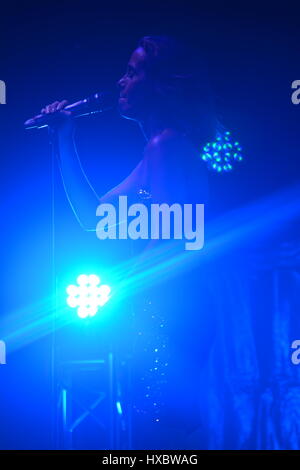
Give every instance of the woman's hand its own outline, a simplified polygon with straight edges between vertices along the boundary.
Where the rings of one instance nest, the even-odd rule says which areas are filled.
[[[74,118],[72,112],[68,111],[64,109],[68,103],[67,99],[62,101],[56,101],[46,106],[41,110],[41,114],[51,114],[55,115],[49,126],[57,131],[59,135],[65,137],[72,136],[75,127],[74,122]]]

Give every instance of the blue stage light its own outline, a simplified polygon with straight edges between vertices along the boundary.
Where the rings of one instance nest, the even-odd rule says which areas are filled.
[[[236,162],[239,162],[243,160],[243,157],[241,153],[242,149],[238,141],[232,141],[231,133],[228,131],[224,132],[218,132],[215,142],[209,142],[204,146],[202,155],[201,156],[202,160],[206,162],[209,168],[215,171],[220,172],[228,172],[232,170]]]
[[[123,414],[121,403],[120,401],[117,401],[116,404],[118,414],[121,415]]]
[[[77,277],[77,285],[69,285],[66,290],[67,294],[68,294],[67,301],[68,306],[72,308],[77,308],[77,315],[81,318],[85,318],[95,316],[99,308],[105,305],[110,298],[111,289],[107,284],[100,285],[100,279],[96,274],[85,275],[87,274],[82,274]]]

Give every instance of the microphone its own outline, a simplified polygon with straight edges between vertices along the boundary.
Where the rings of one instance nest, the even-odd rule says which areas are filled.
[[[71,104],[67,105],[63,110],[71,111],[74,117],[86,116],[101,112],[112,109],[117,105],[116,96],[111,92],[99,92],[101,93],[96,93],[89,97]],[[38,129],[46,127],[52,123],[56,118],[60,111],[55,112],[47,114],[39,114],[33,118],[29,119],[24,123],[25,129]]]

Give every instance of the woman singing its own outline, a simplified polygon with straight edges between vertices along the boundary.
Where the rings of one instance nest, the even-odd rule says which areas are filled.
[[[68,197],[76,216],[85,229],[95,229],[96,222],[95,213],[98,204],[110,202],[116,205],[119,196],[126,195],[130,202],[181,204],[195,203],[203,204],[208,202],[207,170],[200,157],[201,149],[206,142],[214,137],[216,130],[216,122],[210,90],[205,72],[195,51],[167,37],[143,37],[130,57],[125,74],[118,82],[119,94],[118,108],[121,116],[138,124],[145,138],[145,146],[142,160],[126,179],[102,197],[98,197],[83,171],[74,146],[74,120],[71,113],[65,110],[66,101],[56,102],[45,107],[41,113],[60,112],[55,126],[58,140],[61,172]],[[208,285],[208,267],[193,265],[189,268],[182,257],[182,252],[175,251],[173,257],[164,258],[164,246],[150,241],[141,245],[132,243],[135,255],[135,272],[143,273],[143,288],[133,293],[134,317],[132,335],[130,339],[132,351],[133,387],[132,391],[134,448],[167,449],[210,448],[212,441],[208,408],[210,392],[208,375],[210,351],[215,340],[215,317],[211,303],[213,296]],[[157,262],[161,267],[146,270],[144,260],[155,259],[157,250],[161,250]]]

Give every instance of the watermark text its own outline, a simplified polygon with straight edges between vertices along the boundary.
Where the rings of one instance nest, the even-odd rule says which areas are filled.
[[[0,340],[0,365],[2,365],[6,364],[6,345],[4,341]]]
[[[0,104],[6,104],[6,85],[4,81],[2,80],[0,80]]]
[[[102,203],[97,208],[96,215],[102,218],[96,226],[96,235],[100,240],[111,239],[146,239],[156,240],[160,239],[167,240],[185,240],[185,250],[199,250],[203,248],[204,242],[204,204],[180,204],[176,203],[169,205],[165,203],[161,204],[152,203],[150,206],[142,203],[136,203],[128,206],[127,196],[119,196],[119,201],[117,209],[112,203]]]

